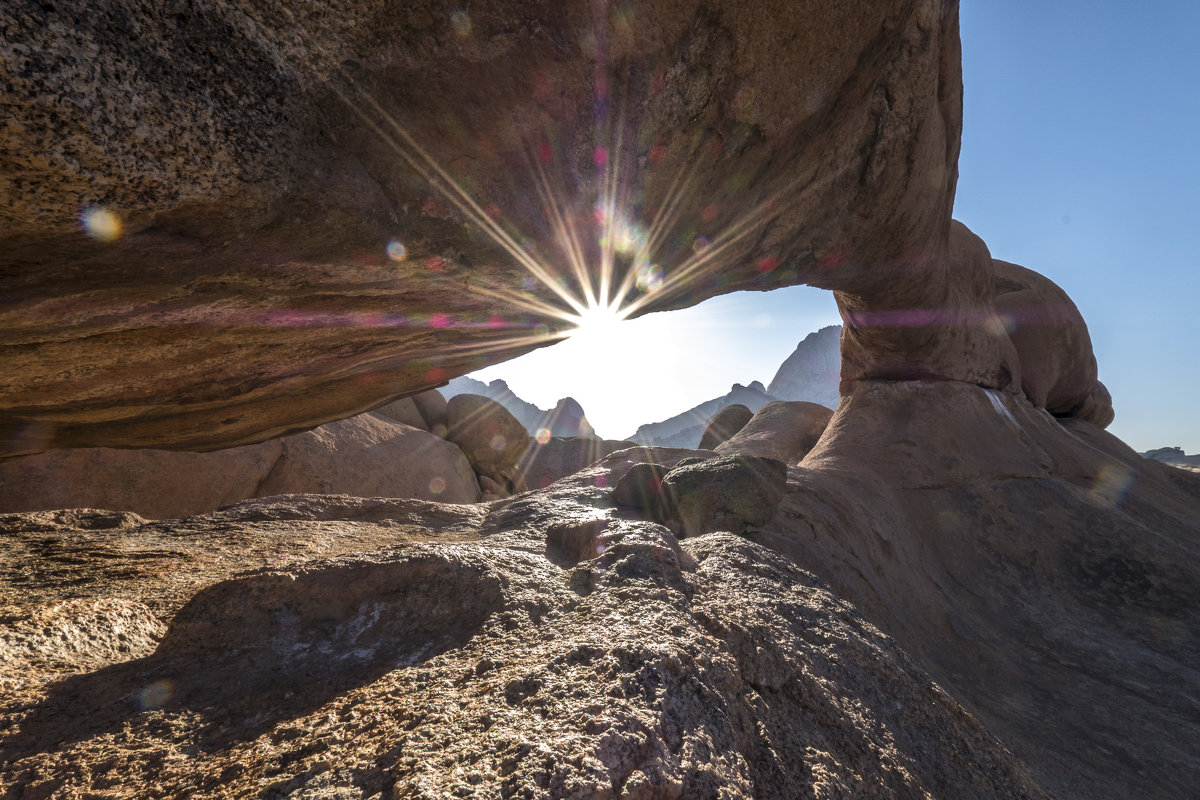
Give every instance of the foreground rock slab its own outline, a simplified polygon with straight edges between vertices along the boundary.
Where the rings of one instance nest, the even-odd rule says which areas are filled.
[[[248,502],[212,515],[152,524],[130,514],[79,510],[0,516],[4,632],[0,703],[0,789],[17,797],[139,789],[163,797],[275,794],[287,796],[525,796],[793,798],[798,796],[1108,798],[1186,796],[1200,776],[1200,759],[1185,745],[1200,737],[1190,698],[1200,694],[1199,591],[1200,479],[1141,457],[1089,422],[1057,419],[1019,398],[955,383],[866,382],[844,399],[816,450],[787,472],[787,490],[773,519],[743,536],[719,532],[680,540],[646,510],[616,506],[612,489],[638,463],[668,473],[685,459],[715,460],[712,453],[648,448],[622,450],[546,489],[480,505],[303,495]]]
[[[868,797],[1045,798],[1017,761],[885,636],[786,557],[727,533],[680,542],[662,525],[618,515],[597,486],[632,466],[629,459],[613,458],[569,482],[483,508],[344,498],[295,497],[248,503],[214,515],[164,524],[98,513],[23,515],[0,518],[10,542],[3,566],[8,588],[25,544],[39,543],[41,564],[60,564],[57,579],[34,581],[8,615],[29,618],[65,586],[68,572],[82,604],[133,596],[158,616],[143,624],[145,635],[127,654],[98,648],[82,672],[49,643],[28,646],[21,666],[6,662],[0,738],[0,790],[16,796],[138,791],[156,797],[290,796],[295,797],[591,797],[792,798],[810,793]],[[178,564],[176,578],[103,571],[66,555],[72,547],[98,548],[114,549],[110,565],[170,557]],[[292,553],[295,560],[247,573],[262,549]],[[565,529],[577,530],[572,552],[562,550]],[[684,455],[659,451],[667,464]]]

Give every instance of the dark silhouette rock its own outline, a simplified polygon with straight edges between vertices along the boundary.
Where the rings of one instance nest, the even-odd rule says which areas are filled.
[[[701,437],[698,445],[699,449],[713,449],[718,445],[726,441],[740,430],[754,416],[754,412],[742,404],[733,404],[722,409],[710,420]]]
[[[700,404],[680,414],[663,421],[641,425],[629,439],[647,446],[697,448],[708,423],[723,409],[732,405],[743,405],[753,412],[772,400],[760,381],[754,381],[748,386],[734,384],[726,395]]]
[[[578,472],[615,451],[637,446],[634,442],[602,439],[594,437],[552,437],[544,441],[532,440],[517,465],[529,486],[534,489],[545,488],[558,479]]]

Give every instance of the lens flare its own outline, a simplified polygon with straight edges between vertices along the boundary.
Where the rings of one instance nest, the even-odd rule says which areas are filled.
[[[120,218],[111,210],[97,206],[88,206],[81,211],[79,217],[80,223],[87,235],[98,241],[107,243],[112,242],[120,238],[123,232],[123,228]]]
[[[406,260],[408,252],[406,247],[398,241],[393,239],[389,241],[386,247],[386,251],[388,256],[391,260],[400,262]]]

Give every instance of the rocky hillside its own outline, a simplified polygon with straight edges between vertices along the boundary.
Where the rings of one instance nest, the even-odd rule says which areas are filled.
[[[708,423],[722,409],[737,404],[745,406],[753,412],[772,400],[761,382],[754,381],[748,386],[734,384],[726,395],[707,401],[664,421],[642,425],[628,439],[643,445],[693,448],[697,446]]]
[[[781,365],[767,387],[767,393],[774,399],[817,403],[831,409],[836,408],[840,398],[839,387],[841,372],[840,338],[842,325],[825,327],[807,336],[798,344],[796,349]]]
[[[1200,454],[1194,455],[1188,455],[1180,447],[1163,447],[1140,454],[1145,458],[1154,460],[1173,465],[1195,469],[1200,469]]]

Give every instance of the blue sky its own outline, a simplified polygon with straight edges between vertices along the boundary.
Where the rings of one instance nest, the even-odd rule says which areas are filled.
[[[1200,306],[1200,71],[1200,2],[1045,2],[964,0],[961,7],[965,96],[963,145],[955,215],[986,240],[994,257],[1022,264],[1049,276],[1070,294],[1089,325],[1102,379],[1113,394],[1117,417],[1110,430],[1138,450],[1169,445],[1200,453],[1200,329],[1195,318]]]
[[[1113,394],[1117,417],[1110,430],[1138,450],[1169,445],[1200,453],[1200,337],[1195,316],[1200,310],[1200,255],[1200,84],[1200,2],[1095,3],[962,0],[965,96],[963,145],[955,215],[986,240],[994,256],[1035,269],[1061,285],[1076,302],[1089,325],[1103,380]],[[606,346],[570,341],[474,374],[480,379],[505,378],[517,394],[546,408],[566,394],[578,399],[601,436],[626,437],[641,423],[660,420],[727,391],[733,382],[767,381],[805,334],[838,320],[831,295],[802,286],[771,292],[721,296],[686,311],[650,315],[626,324],[619,340]]]

